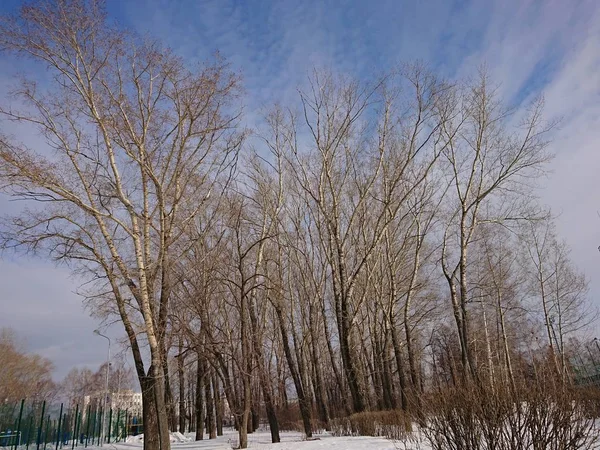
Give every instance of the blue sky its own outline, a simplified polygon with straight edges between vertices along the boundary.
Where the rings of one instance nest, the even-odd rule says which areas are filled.
[[[361,78],[379,73],[400,63],[420,59],[450,77],[468,77],[484,62],[508,103],[519,104],[540,93],[545,94],[547,118],[562,118],[562,125],[552,145],[556,157],[540,194],[543,200],[559,215],[558,228],[573,250],[572,258],[591,280],[591,297],[600,307],[600,254],[597,249],[600,244],[600,147],[600,3],[596,0],[525,1],[499,0],[465,1],[440,1],[258,0],[106,0],[111,19],[164,42],[186,59],[200,61],[219,51],[242,76],[246,92],[245,107],[249,120],[274,101],[285,103],[292,100],[314,66],[328,68]],[[26,259],[0,261],[0,326],[14,326],[28,338],[30,348],[46,355],[57,362],[56,378],[61,377],[74,365],[100,365],[105,353],[105,341],[91,334],[97,323],[87,315],[73,291],[77,288],[66,269],[57,269],[41,261]],[[0,95],[5,92],[15,68],[14,62],[0,57]],[[14,0],[2,0],[0,12],[13,11],[21,2]],[[12,207],[3,198],[0,208],[4,211]],[[122,331],[115,325],[110,332],[116,337]]]

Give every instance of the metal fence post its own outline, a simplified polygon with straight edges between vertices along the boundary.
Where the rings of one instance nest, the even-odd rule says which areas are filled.
[[[15,436],[14,445],[14,449],[16,450],[17,448],[20,444],[20,430],[24,405],[25,399],[22,399],[21,401],[19,414],[15,431],[16,435]]]
[[[30,418],[28,427],[27,440],[26,445],[26,449],[28,450],[29,445],[31,440],[31,435],[33,424],[33,415],[31,415]]]
[[[41,435],[43,427],[44,416],[45,410],[46,401],[43,401],[42,408],[37,436],[36,446],[36,450],[39,450],[41,441]]]
[[[63,403],[61,403],[60,412],[58,422],[57,432],[56,443],[56,450],[58,450],[59,445],[61,437],[60,436],[61,432],[60,434],[62,424],[63,414]]]
[[[91,419],[91,405],[92,404],[88,405],[87,420],[86,430],[85,437],[85,448],[87,448],[89,436],[89,432]]]
[[[49,429],[50,420],[50,416],[48,414],[46,422],[46,427],[44,435],[44,450],[45,450],[47,445],[47,441]]]
[[[103,408],[104,407],[100,406],[100,413],[98,417],[98,426],[97,445],[100,446],[101,444],[101,438],[103,426],[103,419],[104,417],[103,412]]]
[[[110,445],[111,426],[112,424],[112,408],[110,408],[109,411],[108,426],[107,441]]]
[[[75,441],[77,437],[77,426],[79,411],[79,406],[77,403],[75,413],[72,430],[72,450],[74,449],[75,445]]]

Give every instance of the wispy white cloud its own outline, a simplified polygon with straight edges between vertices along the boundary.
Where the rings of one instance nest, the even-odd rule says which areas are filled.
[[[364,77],[405,61],[421,59],[450,76],[463,77],[473,73],[479,64],[485,62],[495,80],[501,82],[501,91],[513,104],[525,101],[540,93],[545,94],[548,117],[563,117],[562,126],[551,148],[557,155],[541,197],[560,214],[559,227],[573,249],[573,260],[592,277],[599,266],[600,227],[597,172],[600,167],[600,54],[600,4],[595,0],[532,0],[456,1],[436,0],[429,2],[386,0],[363,2],[344,0],[259,0],[248,2],[233,0],[140,0],[124,2],[112,0],[108,2],[109,13],[118,20],[166,43],[190,62],[206,60],[218,49],[243,76],[249,122],[265,107],[276,101],[287,103],[296,97],[296,88],[304,83],[313,66],[327,67],[358,77]],[[18,265],[7,262],[0,264],[0,284],[8,287],[2,297],[6,310],[0,317],[0,325],[24,324],[33,346],[58,357],[65,369],[93,352],[100,363],[104,350],[103,342],[95,342],[90,331],[95,324],[82,309],[80,301],[73,293],[75,284],[63,271],[26,260]],[[40,298],[47,299],[40,310],[54,319],[49,321],[28,312],[36,309]],[[0,92],[6,85],[5,75],[13,71],[9,64],[3,64],[0,74]],[[600,298],[600,285],[592,279],[592,295]],[[5,299],[12,298],[25,299],[14,307]],[[0,209],[6,210],[8,204],[0,200]],[[61,310],[66,315],[51,314]]]
[[[598,250],[600,243],[600,179],[599,175],[600,167],[600,10],[590,15],[588,24],[578,29],[579,39],[571,43],[555,74],[544,90],[547,114],[562,118],[561,126],[551,147],[556,156],[551,166],[552,172],[542,196],[560,216],[558,222],[560,231],[572,248],[574,261],[585,270],[591,282],[591,294],[596,305],[600,306],[600,281],[596,275],[600,266],[600,254]]]
[[[600,190],[598,171],[600,167],[600,19],[600,4],[592,1],[565,2],[561,1],[525,1],[496,3],[480,47],[463,61],[457,72],[463,76],[471,72],[478,64],[485,62],[494,80],[500,83],[500,94],[512,104],[525,103],[540,94],[545,97],[545,113],[548,120],[560,119],[560,126],[554,136],[549,150],[556,156],[549,166],[548,177],[540,191],[541,198],[558,216],[558,228],[572,249],[572,260],[590,277],[592,301],[600,308],[600,282],[594,276],[600,263],[598,248],[600,244],[600,204],[597,194]]]
[[[562,117],[563,121],[551,147],[556,156],[550,167],[550,175],[541,193],[542,199],[560,214],[558,226],[573,249],[573,260],[591,276],[595,272],[599,262],[600,228],[597,171],[600,166],[600,101],[600,4],[594,0],[563,1],[559,0],[455,1],[414,2],[387,0],[369,2],[337,1],[258,1],[244,7],[232,0],[196,2],[193,8],[174,12],[167,21],[162,14],[152,25],[136,20],[141,30],[162,30],[162,36],[185,55],[200,56],[199,48],[219,48],[243,73],[249,93],[248,101],[251,115],[270,102],[291,100],[313,66],[325,66],[360,77],[408,60],[421,59],[450,76],[462,78],[473,74],[479,65],[485,63],[493,79],[499,83],[500,94],[511,104],[524,103],[542,93],[546,99],[546,113],[549,119]],[[592,297],[600,298],[600,283],[592,281]],[[179,27],[186,32],[184,37],[170,34]],[[199,30],[206,42],[193,41]]]

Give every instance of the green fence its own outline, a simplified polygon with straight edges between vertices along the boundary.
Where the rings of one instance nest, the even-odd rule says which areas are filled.
[[[15,404],[5,403],[0,405],[0,447],[16,449],[20,447],[48,450],[69,447],[73,448],[78,447],[98,446],[107,443],[124,442],[128,436],[143,433],[143,426],[141,418],[125,410],[109,408],[106,412],[99,406],[90,404],[85,407],[79,405],[69,406],[62,404],[51,404],[44,401],[29,401],[25,399]]]

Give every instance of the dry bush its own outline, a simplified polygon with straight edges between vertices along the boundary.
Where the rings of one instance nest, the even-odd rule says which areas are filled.
[[[290,403],[285,407],[280,408],[277,413],[277,417],[279,422],[279,427],[280,431],[288,431],[305,432],[304,425],[301,416],[299,406],[297,403]],[[311,425],[313,432],[318,432],[326,429],[326,424],[316,418],[316,414],[313,414]]]
[[[280,431],[304,431],[303,425],[301,419],[299,408],[297,404],[292,403],[286,406],[288,407],[280,408],[277,413],[277,417],[279,422],[279,427]]]
[[[412,422],[409,416],[405,413],[399,410],[391,410],[387,411],[379,411],[358,413],[346,417],[334,419],[331,424],[332,434],[339,436],[378,436],[396,440],[404,439],[412,428]]]
[[[434,450],[579,450],[592,449],[598,440],[598,433],[594,427],[600,400],[598,392],[549,383],[520,386],[515,393],[503,387],[490,388],[484,387],[467,387],[447,389],[429,397],[425,404],[427,419],[421,430]]]

